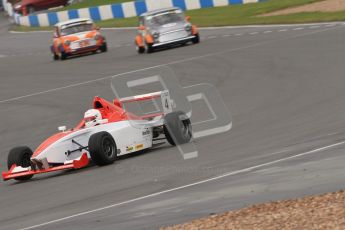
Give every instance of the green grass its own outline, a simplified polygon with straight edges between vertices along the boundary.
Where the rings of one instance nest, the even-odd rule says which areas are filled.
[[[274,24],[297,23],[321,22],[338,21],[345,20],[345,11],[337,12],[331,12],[327,13],[321,12],[301,13],[285,15],[264,17],[260,16],[260,15],[278,10],[315,2],[322,0],[268,0],[268,1],[260,3],[241,5],[236,5],[202,9],[187,11],[186,14],[191,16],[192,22],[198,26],[202,27],[211,26],[243,25],[258,24]],[[112,19],[95,23],[101,27],[133,27],[137,26],[137,17],[131,17],[133,18],[119,19]],[[35,28],[21,27],[17,27],[13,28],[18,31],[29,30],[35,30]]]
[[[195,10],[186,13],[191,17],[194,24],[201,26],[215,26],[238,25],[261,24],[277,24],[298,23],[321,22],[343,20],[345,20],[345,16],[344,12],[335,12],[325,13],[321,12],[303,13],[265,17],[259,16],[263,14],[295,6],[304,5],[310,3],[316,2],[321,0],[270,0],[266,2],[255,4],[240,5],[221,7],[205,9]]]
[[[63,8],[58,9],[58,11],[68,10],[75,9],[86,8],[95,6],[106,5],[114,4],[118,3],[129,2],[134,0],[84,0],[83,2],[70,5]]]

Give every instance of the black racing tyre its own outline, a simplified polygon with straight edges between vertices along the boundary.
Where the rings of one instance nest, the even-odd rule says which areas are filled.
[[[100,51],[103,52],[107,52],[108,48],[107,50],[107,43],[102,43],[104,44],[100,47]]]
[[[100,166],[112,164],[116,159],[117,157],[117,149],[115,141],[109,133],[104,131],[105,132],[101,132],[93,134],[90,138],[88,144],[89,151],[91,158],[95,164],[99,165]]]
[[[145,47],[141,46],[142,47],[136,46],[138,54],[139,53],[140,54],[145,53]]]
[[[60,57],[61,60],[66,60],[68,56],[69,55],[65,53],[67,52],[62,51]]]
[[[59,56],[55,53],[53,55],[53,60],[59,60]]]
[[[7,165],[9,170],[13,164],[16,164],[18,166],[24,167],[28,167],[32,165],[31,164],[30,159],[33,153],[31,149],[29,147],[23,146],[22,147],[18,147],[11,149],[8,155]],[[30,175],[26,176],[22,176],[14,179],[17,180],[22,181],[31,179],[33,176],[34,175]]]
[[[166,115],[164,119],[164,127],[163,125],[165,135],[167,140],[169,144],[174,145],[184,144],[190,142],[192,138],[192,129],[191,122],[187,115],[184,112],[180,111],[176,111],[178,112],[173,112]]]
[[[192,37],[192,40],[191,40],[193,44],[196,44],[200,42],[200,38],[198,32],[193,39]]]
[[[151,53],[154,52],[154,48],[152,43],[147,43],[146,46],[146,51],[147,53]]]

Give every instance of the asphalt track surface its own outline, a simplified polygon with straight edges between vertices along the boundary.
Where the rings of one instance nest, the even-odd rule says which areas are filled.
[[[174,70],[182,87],[200,83],[211,83],[217,87],[233,117],[233,127],[229,132],[196,140],[199,156],[185,161],[176,148],[165,145],[155,150],[119,160],[115,164],[104,167],[92,166],[81,170],[41,175],[26,183],[10,181],[0,183],[0,229],[155,229],[215,213],[278,199],[285,199],[333,191],[344,188],[345,108],[345,64],[345,26],[342,22],[316,25],[280,26],[214,29],[201,31],[202,43],[170,49],[151,54],[139,55],[135,52],[132,42],[135,30],[104,30],[110,47],[107,53],[84,56],[56,62],[52,61],[48,48],[52,35],[48,33],[32,33],[16,34],[7,32],[7,19],[0,18],[0,127],[1,137],[0,170],[6,170],[7,153],[13,146],[26,145],[35,148],[44,139],[56,131],[58,125],[74,126],[90,106],[93,96],[98,95],[110,99],[114,96],[110,88],[109,76],[158,65],[167,65]]]

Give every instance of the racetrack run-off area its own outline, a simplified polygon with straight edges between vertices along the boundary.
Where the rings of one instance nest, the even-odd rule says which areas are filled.
[[[280,10],[265,14],[262,16],[274,16],[292,14],[296,13],[311,12],[333,12],[344,11],[345,9],[345,2],[341,0],[325,0],[323,1],[317,2],[300,6],[288,8],[286,9]]]
[[[229,212],[218,215],[213,214],[211,216],[182,225],[178,225],[173,227],[161,228],[166,230],[181,229],[266,229],[277,229],[281,228],[286,229],[341,229],[345,227],[344,213],[344,191],[342,191],[316,196],[301,198],[295,200],[277,201],[265,204],[256,205],[236,211]]]

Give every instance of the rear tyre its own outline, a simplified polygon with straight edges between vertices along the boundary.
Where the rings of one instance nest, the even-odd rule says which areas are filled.
[[[154,52],[153,44],[151,43],[147,43],[146,46],[146,51],[147,53],[151,53]]]
[[[18,166],[24,167],[28,167],[31,166],[31,162],[30,159],[33,153],[31,149],[25,146],[21,147],[17,147],[10,150],[8,157],[7,165],[9,170],[11,168],[13,164],[16,164]],[[29,176],[24,176],[16,178],[15,179],[15,180],[22,181],[31,179],[34,176],[32,175],[27,175]]]
[[[192,43],[195,44],[196,44],[200,42],[200,38],[198,32],[192,40]]]
[[[117,157],[117,149],[116,144],[114,140],[110,134],[106,132],[100,132],[92,135],[91,136],[88,143],[89,147],[89,151],[91,158],[96,165],[100,166],[112,164],[116,159]]]
[[[107,43],[102,43],[104,44],[100,47],[100,51],[103,52],[107,52]]]
[[[176,111],[178,112],[173,112],[166,115],[164,119],[165,119],[163,128],[167,140],[169,144],[174,145],[184,144],[190,142],[192,138],[192,129],[191,122],[187,115],[184,112],[180,111]]]

